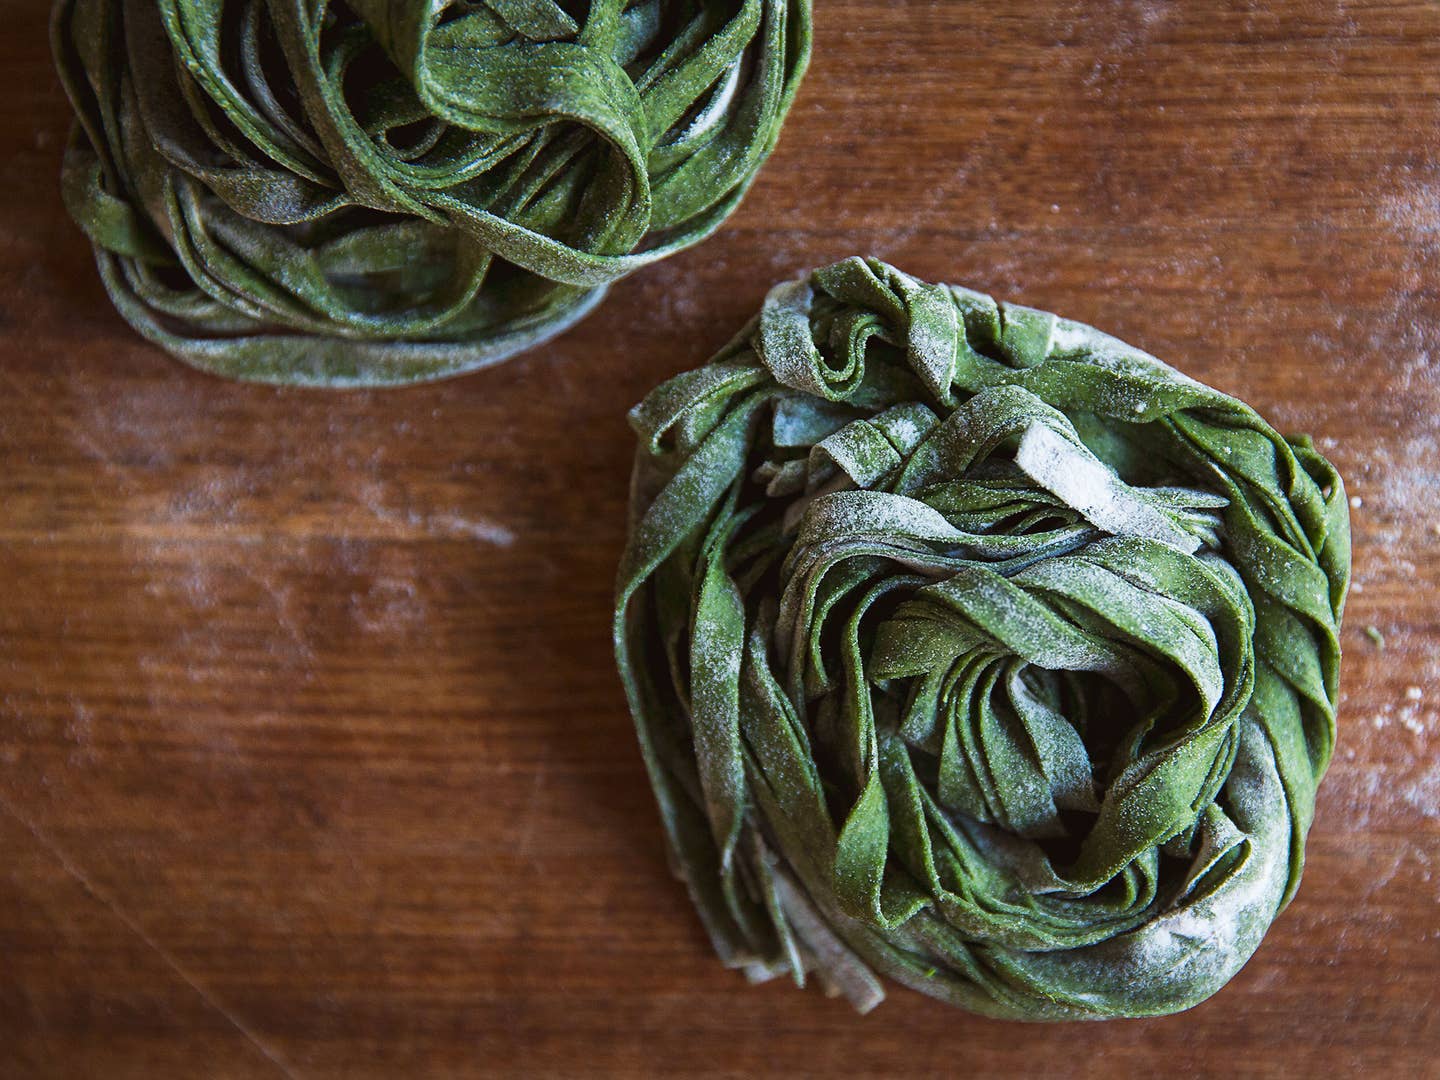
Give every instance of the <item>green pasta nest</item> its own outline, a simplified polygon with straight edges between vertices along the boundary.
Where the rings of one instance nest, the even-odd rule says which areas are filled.
[[[104,282],[119,311],[143,334],[198,367],[237,378],[319,385],[386,384],[441,377],[493,363],[558,334],[592,309],[610,281],[705,238],[733,211],[775,142],[808,58],[810,0],[436,0],[319,0],[313,3],[266,0],[57,0],[52,28],[57,62],[78,117],[62,176],[66,205],[93,242]]]
[[[1340,652],[1337,639],[1349,572],[1349,516],[1341,478],[1305,437],[1283,438],[1249,407],[1090,327],[954,286],[926,284],[876,260],[849,259],[772,290],[759,316],[709,364],[659,386],[630,416],[639,437],[630,536],[619,578],[615,631],[617,659],[676,864],[723,960],[754,978],[812,973],[866,1010],[883,997],[879,975],[981,1013],[1032,1020],[1157,1015],[1188,1008],[1215,992],[1244,964],[1298,885],[1317,785],[1331,757]]]

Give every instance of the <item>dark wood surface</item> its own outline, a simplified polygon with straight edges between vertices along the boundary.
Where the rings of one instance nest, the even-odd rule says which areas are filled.
[[[626,281],[581,329],[502,368],[436,386],[385,392],[300,392],[225,383],[193,372],[138,340],[110,308],[56,190],[67,110],[48,62],[42,0],[3,0],[0,49],[0,603],[0,1077],[571,1075],[1440,1075],[1440,556],[1440,5],[1427,2],[818,2],[814,65],[776,154],[733,222],[710,242]],[[922,276],[964,283],[1097,324],[1248,400],[1284,429],[1313,432],[1355,494],[1356,587],[1348,617],[1338,751],[1319,803],[1304,886],[1251,963],[1221,994],[1187,1014],[1157,1021],[1027,1027],[973,1018],[899,988],[872,1016],[780,983],[753,988],[715,962],[681,887],[667,874],[656,817],[612,663],[607,629],[631,443],[623,412],[662,377],[705,360],[782,276],[853,253],[876,253]]]

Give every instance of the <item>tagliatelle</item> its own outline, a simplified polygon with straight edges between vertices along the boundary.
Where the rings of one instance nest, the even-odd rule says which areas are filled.
[[[444,376],[498,361],[568,328],[600,300],[608,282],[709,236],[735,207],[775,142],[808,58],[810,0],[596,0],[588,5],[544,0],[317,0],[58,0],[52,25],[57,63],[79,118],[62,179],[67,206],[94,244],[101,273],[117,308],[141,333],[198,367],[237,378],[332,385],[397,383]]]
[[[1249,407],[1090,327],[954,286],[926,284],[876,260],[849,259],[772,290],[759,316],[709,364],[658,387],[630,416],[639,437],[630,538],[620,573],[615,626],[617,657],[676,864],[723,960],[754,978],[814,974],[867,1010],[883,997],[879,975],[984,1014],[1034,1019],[1145,1016],[1184,1010],[1215,992],[1241,967],[1298,886],[1317,785],[1332,753],[1341,617],[1349,572],[1348,510],[1341,478],[1305,437],[1283,438]]]

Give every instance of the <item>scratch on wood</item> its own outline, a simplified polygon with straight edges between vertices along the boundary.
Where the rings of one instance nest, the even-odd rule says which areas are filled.
[[[282,1074],[292,1080],[298,1080],[298,1074],[284,1062],[277,1052],[256,1035],[241,1019],[229,1010],[188,973],[173,955],[152,937],[112,899],[37,825],[20,811],[4,796],[0,794],[0,809],[27,830],[35,840],[89,895],[113,914],[121,923],[153,952],[212,1009],[226,1020]]]

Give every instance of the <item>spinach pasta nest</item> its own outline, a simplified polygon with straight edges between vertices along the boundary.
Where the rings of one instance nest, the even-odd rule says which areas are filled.
[[[103,280],[117,308],[139,332],[198,367],[237,378],[319,385],[390,384],[445,376],[493,363],[554,336],[590,311],[614,279],[709,236],[736,206],[775,142],[809,56],[810,0],[179,0],[58,0],[52,21],[56,59],[78,118],[62,176],[67,207],[93,243]]]
[[[759,315],[705,367],[672,378],[631,412],[640,443],[614,626],[617,658],[675,863],[723,960],[753,978],[812,976],[865,1011],[884,997],[880,975],[979,1013],[1032,1020],[1148,1016],[1184,1010],[1215,992],[1243,965],[1298,886],[1317,786],[1332,753],[1339,659],[1338,632],[1349,575],[1349,515],[1341,478],[1305,437],[1284,438],[1247,406],[1090,327],[955,286],[926,284],[876,260],[848,259],[771,290]]]

